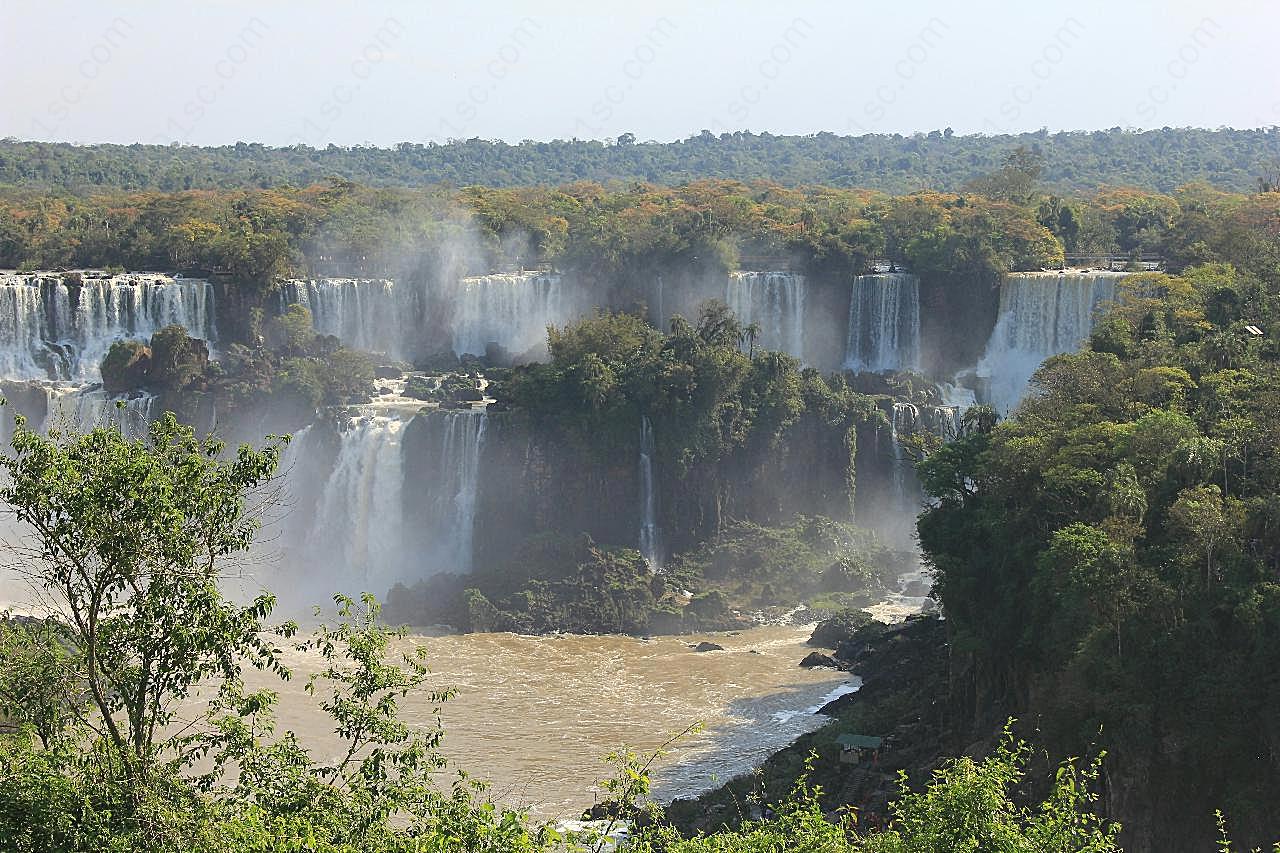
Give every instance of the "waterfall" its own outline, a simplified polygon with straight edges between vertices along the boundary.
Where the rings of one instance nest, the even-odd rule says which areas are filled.
[[[655,444],[652,426],[648,416],[643,416],[641,421],[639,463],[641,491],[641,522],[639,532],[639,549],[651,571],[655,571],[661,568],[663,559],[660,532],[656,518],[656,491],[654,482],[652,462],[655,451]]]
[[[961,434],[964,408],[954,405],[931,405],[921,409],[918,427],[922,427],[945,443],[953,440]]]
[[[0,375],[7,379],[49,378],[51,371],[63,366],[52,348],[57,337],[54,332],[55,318],[70,316],[69,298],[59,276],[0,275]]]
[[[998,319],[976,372],[984,401],[1003,413],[1012,410],[1025,395],[1030,378],[1047,357],[1078,349],[1090,334],[1097,311],[1103,303],[1115,300],[1117,282],[1125,273],[1099,272],[1054,274],[1030,273],[1010,275],[1001,288]]]
[[[157,274],[126,274],[106,278],[85,276],[79,281],[59,273],[0,274],[0,376],[12,379],[71,379],[86,382],[98,379],[100,363],[114,341],[122,339],[146,339],[166,325],[183,325],[191,335],[211,342],[217,339],[212,284],[202,280],[177,279]]]
[[[944,406],[955,407],[960,409],[962,413],[977,404],[977,397],[972,389],[959,384],[943,382],[938,385],[939,392]]]
[[[142,438],[148,435],[151,423],[159,416],[157,409],[158,396],[147,393],[137,393],[128,397],[112,397],[102,390],[82,390],[78,388],[56,388],[49,391],[48,411],[42,429],[72,430],[83,433],[99,427],[117,426],[126,438]]]
[[[423,515],[425,551],[420,560],[428,575],[442,572],[469,573],[473,566],[475,516],[480,482],[481,458],[488,418],[483,410],[433,410],[420,416],[427,431],[426,452],[436,458],[427,461],[436,475],[430,484]]]
[[[730,273],[727,283],[725,300],[743,327],[756,323],[760,330],[756,345],[764,349],[781,351],[803,359],[806,282],[803,276],[787,272],[736,271]]]
[[[891,429],[892,477],[895,508],[914,514],[916,510],[916,502],[908,487],[908,465],[901,443],[902,436],[909,434],[915,430],[920,419],[920,410],[913,404],[895,401],[890,421]]]
[[[405,422],[397,418],[366,415],[340,434],[337,459],[322,488],[311,528],[303,547],[311,565],[309,580],[314,592],[326,597],[337,590],[352,594],[368,590],[383,598],[392,584],[404,577],[404,556],[400,538],[404,526],[401,493],[403,482],[401,435]],[[295,443],[299,457],[310,436],[300,435]]]
[[[496,343],[517,357],[533,351],[545,355],[546,327],[573,319],[572,305],[566,295],[561,276],[557,274],[532,271],[469,277],[460,280],[453,312],[453,348],[456,354],[484,355],[488,344]]]
[[[858,372],[909,371],[920,369],[920,322],[918,278],[905,272],[855,276],[851,294],[845,362],[846,368]]]
[[[419,310],[418,293],[389,279],[324,278],[308,280],[288,280],[281,284],[282,310],[292,304],[302,305],[311,312],[314,327],[317,333],[337,337],[346,347],[371,352],[382,352],[397,358],[412,358],[415,348]]]

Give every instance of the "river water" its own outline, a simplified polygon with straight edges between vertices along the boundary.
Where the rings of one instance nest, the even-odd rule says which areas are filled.
[[[442,750],[459,767],[492,783],[495,797],[509,804],[529,807],[542,818],[574,817],[596,800],[596,781],[611,774],[602,757],[624,746],[647,752],[698,721],[706,728],[675,743],[655,773],[655,793],[663,799],[699,792],[758,765],[765,757],[826,720],[812,713],[826,701],[857,687],[857,677],[827,669],[802,669],[797,664],[812,648],[805,645],[811,627],[760,627],[731,634],[643,639],[618,636],[519,636],[506,633],[410,637],[428,648],[432,689],[454,688],[458,693],[439,710],[446,733]],[[335,751],[330,724],[302,689],[306,673],[319,669],[319,662],[290,652],[285,662],[296,671],[291,682],[271,684],[280,693],[279,728],[292,730],[321,755]],[[412,724],[432,726],[435,710],[424,698],[411,696],[402,703],[403,718]],[[704,639],[720,644],[725,651],[695,652],[689,647]],[[266,676],[257,675],[251,681],[266,686]]]
[[[656,765],[654,794],[662,800],[699,793],[759,765],[766,757],[827,720],[814,712],[825,703],[860,686],[859,677],[824,668],[802,669],[797,664],[813,648],[806,645],[811,626],[764,626],[738,632],[645,639],[624,636],[476,634],[412,635],[401,642],[426,645],[431,673],[429,689],[401,701],[402,719],[426,729],[434,725],[436,711],[425,693],[453,689],[457,694],[438,710],[446,733],[442,749],[454,766],[491,783],[493,796],[505,804],[526,807],[543,819],[574,818],[597,800],[597,781],[612,774],[603,756],[624,746],[647,753],[696,722],[704,728],[679,740]],[[309,674],[322,668],[320,658],[288,649],[283,661],[295,674],[289,682],[253,670],[245,675],[249,688],[268,687],[279,692],[278,731],[293,730],[321,761],[341,757],[329,720],[303,688]],[[892,620],[918,608],[916,600],[900,596],[882,606],[881,618]],[[5,597],[0,609],[38,613],[28,593]],[[199,713],[205,699],[193,696],[180,716],[189,719]],[[704,639],[724,646],[723,651],[695,652],[691,647]]]

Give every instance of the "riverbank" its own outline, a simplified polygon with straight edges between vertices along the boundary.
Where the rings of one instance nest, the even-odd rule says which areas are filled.
[[[886,819],[888,804],[899,794],[898,773],[903,770],[914,780],[924,780],[949,755],[955,755],[961,746],[947,741],[946,667],[948,651],[944,623],[935,616],[918,616],[898,624],[859,632],[835,650],[840,665],[862,681],[861,689],[825,704],[820,711],[825,723],[769,757],[753,772],[738,776],[715,789],[692,798],[673,800],[666,808],[667,817],[684,833],[709,832],[761,816],[761,805],[782,800],[813,755],[809,783],[823,788],[822,807],[830,814],[853,807],[862,826],[874,826]],[[847,750],[837,739],[867,745]]]

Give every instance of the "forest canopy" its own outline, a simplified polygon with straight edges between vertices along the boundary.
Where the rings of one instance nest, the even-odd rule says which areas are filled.
[[[906,135],[897,134],[780,136],[746,131],[716,135],[708,131],[674,142],[637,141],[628,133],[611,142],[584,140],[523,141],[517,145],[475,138],[441,144],[404,142],[390,148],[335,146],[317,149],[302,145],[278,148],[244,142],[218,147],[167,145],[78,145],[10,140],[0,141],[0,183],[68,189],[102,188],[173,191],[222,188],[301,186],[333,177],[378,186],[465,185],[554,185],[586,180],[675,185],[701,179],[771,180],[786,185],[823,184],[904,193],[927,187],[955,191],[969,181],[998,169],[1009,152],[1019,147],[1032,148],[1045,158],[1047,185],[1060,192],[1092,189],[1102,185],[1131,185],[1165,193],[1197,180],[1235,191],[1257,189],[1259,179],[1273,180],[1280,153],[1280,135],[1275,127],[1248,130],[1177,128],[1139,131],[1116,129],[1051,133],[1043,130],[1015,135],[955,135],[950,128]]]

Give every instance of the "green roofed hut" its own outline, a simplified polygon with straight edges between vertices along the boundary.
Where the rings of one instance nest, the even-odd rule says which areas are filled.
[[[841,747],[840,762],[848,764],[856,764],[861,762],[869,756],[873,762],[877,760],[879,752],[883,745],[884,741],[883,737],[847,733],[837,736],[836,743]]]

